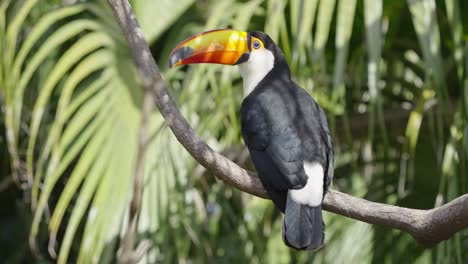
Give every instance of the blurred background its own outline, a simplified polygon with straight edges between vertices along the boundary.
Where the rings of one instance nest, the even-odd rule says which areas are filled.
[[[311,93],[327,113],[335,147],[335,176],[332,188],[372,201],[420,209],[434,208],[468,192],[468,43],[468,1],[454,0],[241,0],[132,0],[132,4],[163,75],[182,112],[197,132],[208,144],[245,168],[252,168],[240,135],[239,109],[242,99],[242,83],[237,67],[204,64],[168,70],[167,59],[172,48],[183,39],[205,30],[223,28],[266,31],[282,49],[290,65],[294,80]],[[105,1],[41,0],[0,0],[0,250],[1,263],[47,263],[58,262],[104,263],[115,262],[126,226],[136,160],[137,136],[141,118],[142,90],[122,33]],[[156,109],[152,112],[145,163],[145,177],[142,204],[138,221],[138,241],[149,240],[152,244],[140,263],[391,263],[468,263],[468,229],[431,249],[420,248],[408,234],[325,212],[326,246],[316,253],[294,251],[284,246],[281,237],[282,216],[270,201],[250,196],[220,182],[196,163],[179,144]]]

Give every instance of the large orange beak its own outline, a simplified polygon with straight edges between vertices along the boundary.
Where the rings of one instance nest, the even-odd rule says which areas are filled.
[[[219,29],[200,33],[185,40],[176,46],[169,57],[169,67],[173,67],[183,65],[197,63],[211,63],[233,65],[245,62],[249,56],[249,36],[247,32],[228,29]]]

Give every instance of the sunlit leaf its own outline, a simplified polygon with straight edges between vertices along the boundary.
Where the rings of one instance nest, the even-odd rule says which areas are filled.
[[[149,0],[140,0],[138,1],[134,0],[129,2],[131,2],[135,13],[144,32],[145,32],[148,42],[151,43],[156,39],[188,9],[195,1],[193,0],[181,0],[177,1],[169,0],[161,0],[157,1]]]

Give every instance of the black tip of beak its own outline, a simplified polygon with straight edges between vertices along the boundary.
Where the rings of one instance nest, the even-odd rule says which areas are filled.
[[[169,60],[169,67],[171,68],[178,62],[192,55],[193,53],[193,49],[189,47],[181,47],[181,48],[174,51],[173,52],[170,57]]]

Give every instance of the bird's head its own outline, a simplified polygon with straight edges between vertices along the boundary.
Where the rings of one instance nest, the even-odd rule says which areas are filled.
[[[263,32],[246,32],[229,29],[219,29],[205,32],[192,36],[177,45],[172,52],[169,59],[169,66],[173,67],[190,64],[199,63],[210,63],[230,65],[239,65],[244,81],[244,89],[250,92],[273,68],[280,69],[289,75],[289,69],[287,65],[282,52],[268,35]]]
[[[277,47],[268,35],[262,32],[246,32],[229,29],[218,29],[197,34],[186,39],[176,46],[172,52],[169,59],[169,66],[174,67],[188,64],[199,63],[210,63],[230,65],[236,65],[245,63],[251,60],[251,57],[271,57],[273,60],[275,56],[273,52],[277,51]]]

